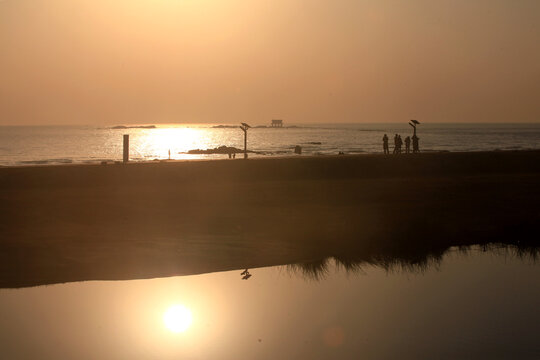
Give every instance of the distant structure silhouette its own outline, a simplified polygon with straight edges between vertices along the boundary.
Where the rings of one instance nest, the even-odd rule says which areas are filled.
[[[246,159],[248,158],[247,151],[247,130],[252,127],[246,123],[241,123],[241,125],[240,127],[244,133],[244,159]]]
[[[383,139],[382,137],[383,143],[383,148],[384,154],[389,154],[389,146],[388,142],[389,140],[387,134],[384,134]]]
[[[409,154],[410,152],[410,148],[411,140],[410,136],[407,136],[405,139],[405,150],[406,154]]]
[[[271,123],[271,127],[275,128],[279,128],[283,127],[283,120],[279,119],[273,119]]]

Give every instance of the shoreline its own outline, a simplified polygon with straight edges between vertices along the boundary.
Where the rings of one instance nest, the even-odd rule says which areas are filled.
[[[459,151],[441,150],[424,150],[418,154],[407,154],[403,153],[399,155],[390,154],[385,156],[381,151],[373,152],[356,152],[340,154],[336,153],[306,154],[299,155],[294,154],[292,150],[286,154],[271,154],[249,150],[249,160],[304,158],[312,158],[344,156],[348,157],[393,156],[404,157],[446,153],[457,154],[499,153],[517,153],[540,152],[540,148],[523,148],[521,149],[506,149],[484,150]],[[78,166],[117,165],[125,165],[120,158],[116,160],[112,159],[104,159],[92,161],[75,161],[68,159],[61,161],[47,159],[41,160],[31,160],[23,161],[25,164],[13,165],[4,165],[0,164],[0,169],[11,168],[24,168],[28,167],[33,168],[49,167]],[[144,160],[130,160],[129,164],[147,164],[166,163],[218,161],[231,161],[234,159],[226,159],[227,154],[215,153],[210,155],[221,155],[220,157],[194,158],[200,155],[206,150],[195,149],[189,151],[201,151],[201,154],[179,153],[181,155],[190,155],[195,157],[177,159],[159,158]],[[241,156],[244,151],[237,151],[236,153]],[[233,160],[244,160],[242,157]]]
[[[540,214],[537,209],[540,198],[540,151],[496,151],[490,152],[425,153],[410,155],[390,155],[376,154],[237,159],[132,163],[125,165],[85,165],[73,164],[57,166],[0,167],[0,289],[88,280],[121,280],[183,275],[285,264],[348,253],[356,253],[361,259],[398,252],[437,253],[448,247],[499,242],[512,244],[529,239],[540,224]]]

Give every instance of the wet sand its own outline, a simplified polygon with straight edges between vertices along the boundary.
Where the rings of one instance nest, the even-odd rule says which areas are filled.
[[[20,287],[72,281],[145,278],[180,275],[285,264],[352,252],[390,254],[444,249],[448,247],[493,242],[534,243],[540,219],[540,151],[521,151],[517,152],[440,153],[395,156],[389,155],[333,156],[211,161],[4,168],[0,168],[0,287]]]

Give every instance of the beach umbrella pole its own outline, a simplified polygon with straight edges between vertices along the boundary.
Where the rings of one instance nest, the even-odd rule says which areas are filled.
[[[129,134],[124,134],[123,137],[123,162],[126,163],[129,161]]]

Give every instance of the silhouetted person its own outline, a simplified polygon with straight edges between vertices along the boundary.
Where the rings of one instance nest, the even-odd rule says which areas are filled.
[[[408,135],[405,139],[405,142],[406,154],[409,154],[410,153],[410,149],[411,139]]]
[[[395,140],[394,154],[399,154],[401,153],[401,149],[403,142],[401,138],[401,136],[396,134]]]
[[[387,134],[384,134],[383,139],[383,148],[384,154],[389,154],[389,148],[388,139],[389,141]]]
[[[412,138],[413,148],[413,153],[418,153],[419,151],[419,138],[415,135],[414,134]]]

